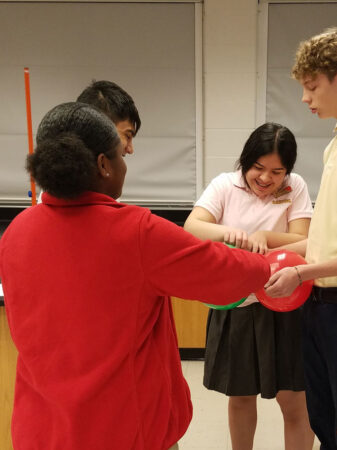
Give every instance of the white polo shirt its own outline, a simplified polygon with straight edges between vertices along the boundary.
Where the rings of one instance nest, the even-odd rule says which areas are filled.
[[[319,192],[315,205],[314,212],[309,231],[306,259],[308,263],[319,263],[329,261],[337,258],[337,137],[336,135],[326,148],[324,152],[324,165]],[[320,278],[315,280],[315,285],[323,287],[337,287],[337,276],[332,277]],[[337,132],[337,125],[334,131]]]
[[[312,206],[306,183],[300,175],[293,173],[286,176],[282,185],[277,193],[262,199],[255,195],[247,186],[240,171],[229,173],[223,173],[213,179],[195,205],[207,209],[215,218],[217,223],[231,227],[242,229],[249,234],[259,230],[282,232],[287,232],[289,222],[296,219],[312,217]],[[245,306],[257,300],[255,295],[250,295],[241,306]]]

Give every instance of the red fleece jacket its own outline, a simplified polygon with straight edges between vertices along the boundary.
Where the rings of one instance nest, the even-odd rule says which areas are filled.
[[[147,209],[121,204],[102,194],[88,192],[73,201],[57,199],[45,193],[42,204],[27,209],[13,220],[0,241],[0,275],[2,279],[6,309],[12,337],[19,352],[12,429],[14,450],[165,450],[179,440],[186,430],[193,415],[188,386],[183,378],[169,296],[192,298],[215,304],[231,303],[262,287],[269,277],[269,266],[263,256],[229,248],[223,244],[199,240],[179,227],[150,213]]]

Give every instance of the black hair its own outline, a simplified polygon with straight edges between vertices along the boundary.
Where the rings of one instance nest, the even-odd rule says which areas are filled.
[[[90,104],[95,106],[102,111],[116,124],[121,121],[128,120],[135,126],[135,135],[140,128],[141,122],[138,111],[132,98],[128,93],[115,83],[103,80],[99,81],[94,81],[78,96],[77,101]]]
[[[59,198],[73,198],[88,190],[94,189],[97,178],[97,156],[103,152],[110,160],[116,156],[116,148],[121,143],[115,126],[106,116],[96,108],[91,105],[75,102],[61,104],[55,107],[46,114],[39,125],[36,138],[37,145],[34,153],[27,157],[26,168],[42,189]]]
[[[245,175],[248,171],[260,157],[273,153],[277,153],[279,156],[282,164],[286,169],[286,173],[289,174],[292,170],[296,161],[297,155],[297,144],[293,133],[286,127],[276,123],[271,122],[267,122],[254,130],[249,137],[245,144],[242,152],[236,166],[237,169],[241,169],[243,175]]]

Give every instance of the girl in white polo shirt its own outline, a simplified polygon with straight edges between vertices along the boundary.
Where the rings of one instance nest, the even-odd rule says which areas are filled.
[[[312,450],[314,436],[309,425],[305,401],[301,346],[301,311],[276,312],[266,309],[252,293],[243,304],[232,310],[210,310],[207,327],[207,339],[205,359],[204,385],[209,389],[229,395],[229,423],[233,450],[252,450],[257,420],[256,398],[259,393],[264,398],[276,398],[283,414],[285,429],[285,449],[290,450]],[[200,238],[221,241],[255,252],[264,253],[270,249],[305,239],[308,234],[312,208],[306,184],[300,176],[291,172],[296,161],[297,147],[293,134],[284,126],[273,123],[266,123],[255,130],[247,140],[237,164],[237,171],[232,173],[222,173],[211,182],[195,205],[185,224],[185,229]]]

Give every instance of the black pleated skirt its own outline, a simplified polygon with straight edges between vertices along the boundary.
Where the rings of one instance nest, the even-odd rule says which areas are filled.
[[[303,364],[301,346],[301,309],[289,312],[274,312],[266,308],[259,303],[254,303],[248,306],[231,310],[210,310],[207,325],[207,339],[205,359],[204,384],[206,388],[220,392],[230,396],[244,396],[261,394],[262,398],[274,398],[279,390],[304,391]]]

